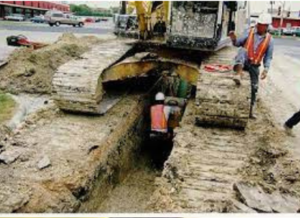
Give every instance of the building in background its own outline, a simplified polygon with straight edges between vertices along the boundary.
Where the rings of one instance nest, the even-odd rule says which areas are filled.
[[[274,28],[278,28],[280,27],[281,15],[283,16],[282,28],[289,28],[297,26],[295,27],[300,27],[300,10],[294,10],[296,11],[289,10],[285,10],[283,11],[277,9],[277,8],[275,9],[268,9],[268,13],[272,14],[272,25]],[[261,13],[252,13],[251,16],[251,24],[254,25],[260,14]]]
[[[64,12],[68,12],[71,10],[70,9],[69,5],[56,2],[44,1],[0,1],[0,18],[4,18],[3,17],[13,13],[24,14],[27,18],[42,14],[49,10],[54,10],[52,9],[59,10]]]

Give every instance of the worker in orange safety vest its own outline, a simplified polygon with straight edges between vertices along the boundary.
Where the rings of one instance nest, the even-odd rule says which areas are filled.
[[[151,132],[155,134],[162,135],[167,135],[168,131],[168,121],[171,107],[167,106],[164,104],[165,96],[162,92],[160,92],[156,94],[155,99],[155,103],[152,107],[151,105]]]
[[[239,78],[243,76],[243,70],[248,71],[250,75],[251,81],[251,103],[250,118],[255,119],[254,110],[254,106],[256,101],[256,97],[258,90],[258,86],[259,78],[263,80],[267,77],[268,72],[273,55],[274,44],[272,36],[268,32],[269,25],[272,23],[272,18],[270,14],[264,13],[259,16],[257,24],[254,28],[251,28],[242,38],[238,38],[232,30],[229,34],[231,39],[234,46],[241,47],[235,59],[234,69],[237,73],[237,78],[236,76],[235,81],[239,86],[241,83],[241,78]],[[261,77],[259,68],[263,60],[264,69],[262,72]]]

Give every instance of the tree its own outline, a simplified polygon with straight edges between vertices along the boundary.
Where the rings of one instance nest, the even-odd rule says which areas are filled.
[[[72,11],[75,15],[82,16],[106,16],[110,17],[113,15],[110,13],[102,13],[94,10],[85,4],[78,5],[72,4],[70,6],[71,13]]]

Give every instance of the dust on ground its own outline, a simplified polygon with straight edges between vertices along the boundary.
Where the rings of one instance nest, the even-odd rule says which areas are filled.
[[[53,75],[59,66],[74,58],[79,58],[81,54],[88,50],[93,45],[102,42],[97,37],[91,36],[86,36],[78,38],[70,33],[65,33],[54,43],[41,49],[35,50],[28,48],[23,48],[17,49],[8,57],[9,63],[0,70],[0,89],[4,90],[11,93],[19,93],[23,92],[30,93],[40,93],[47,94],[51,93],[51,84]]]

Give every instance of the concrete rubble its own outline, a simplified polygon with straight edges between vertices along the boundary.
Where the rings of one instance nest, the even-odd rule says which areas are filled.
[[[299,198],[293,196],[288,194],[281,194],[278,190],[270,194],[264,192],[262,188],[258,185],[253,186],[243,182],[234,184],[234,188],[237,192],[238,198],[248,206],[260,212],[266,212],[289,213],[296,213],[300,208],[300,202]]]
[[[20,151],[15,149],[16,150],[11,150],[5,151],[0,154],[0,163],[2,162],[6,164],[10,164],[16,161],[20,155]]]
[[[51,162],[48,156],[44,156],[38,163],[37,165],[38,169],[42,170],[43,169],[49,167],[51,164]]]

